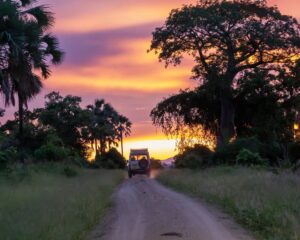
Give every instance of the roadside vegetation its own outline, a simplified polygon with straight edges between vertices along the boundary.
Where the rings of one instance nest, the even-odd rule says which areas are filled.
[[[61,239],[71,240],[84,239],[88,233],[101,219],[107,208],[111,206],[111,196],[117,185],[123,180],[125,175],[123,171],[113,170],[89,170],[80,168],[73,166],[54,163],[50,164],[38,164],[26,168],[20,167],[16,167],[11,171],[0,174],[0,225],[1,239],[6,240],[12,239],[17,240],[50,239],[48,240]]]
[[[276,173],[262,169],[231,167],[220,167],[200,171],[184,170],[174,170],[162,171],[158,176],[158,180],[167,186],[196,198],[201,198],[212,204],[219,206],[235,218],[241,224],[250,230],[262,240],[300,240],[300,176],[286,171]]]

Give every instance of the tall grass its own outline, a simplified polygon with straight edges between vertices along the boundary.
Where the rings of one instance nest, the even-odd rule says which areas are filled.
[[[43,170],[30,169],[21,181],[15,181],[16,177],[8,175],[0,176],[0,239],[7,240],[66,240],[83,239],[90,230],[98,221],[110,203],[112,193],[117,185],[123,179],[124,173],[120,171],[96,170],[87,170],[77,169],[78,175],[74,177],[75,174],[71,174],[72,178],[64,172],[65,168],[56,167],[46,171],[47,167]]]
[[[269,240],[300,240],[300,176],[288,172],[277,174],[263,170],[258,170],[242,168],[216,168],[201,171],[179,170],[174,170],[162,172],[157,178],[163,183],[175,189],[206,200],[212,203],[220,206],[236,218],[236,220],[254,232],[260,239]]]

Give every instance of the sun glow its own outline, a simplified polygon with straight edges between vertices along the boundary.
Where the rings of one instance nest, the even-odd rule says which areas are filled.
[[[176,147],[176,140],[155,139],[149,140],[130,139],[124,143],[124,152],[125,158],[128,158],[130,150],[131,149],[148,148],[150,153],[150,156],[156,159],[163,160],[174,156],[177,154]]]

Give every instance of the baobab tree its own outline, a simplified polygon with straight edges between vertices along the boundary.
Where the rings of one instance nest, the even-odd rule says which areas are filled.
[[[220,111],[218,119],[218,145],[227,144],[235,135],[235,111],[233,99],[233,94],[236,82],[247,72],[261,69],[275,72],[279,67],[284,68],[300,56],[300,26],[295,18],[281,14],[277,7],[268,7],[265,0],[236,0],[232,1],[220,0],[202,0],[195,5],[187,5],[179,9],[172,10],[164,25],[153,32],[153,38],[150,50],[160,55],[159,59],[169,65],[179,65],[185,54],[189,55],[194,59],[193,78],[198,79],[201,84],[207,83],[214,91],[220,102]]]

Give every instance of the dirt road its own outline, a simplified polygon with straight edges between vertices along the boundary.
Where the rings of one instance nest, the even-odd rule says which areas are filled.
[[[96,229],[88,240],[104,239],[102,240],[169,240],[173,239],[196,240],[252,240],[245,231],[223,214],[189,198],[164,187],[154,180],[141,176],[137,176],[132,179],[126,181],[121,187],[116,194],[116,205],[114,211],[105,225],[103,231],[103,226]]]

